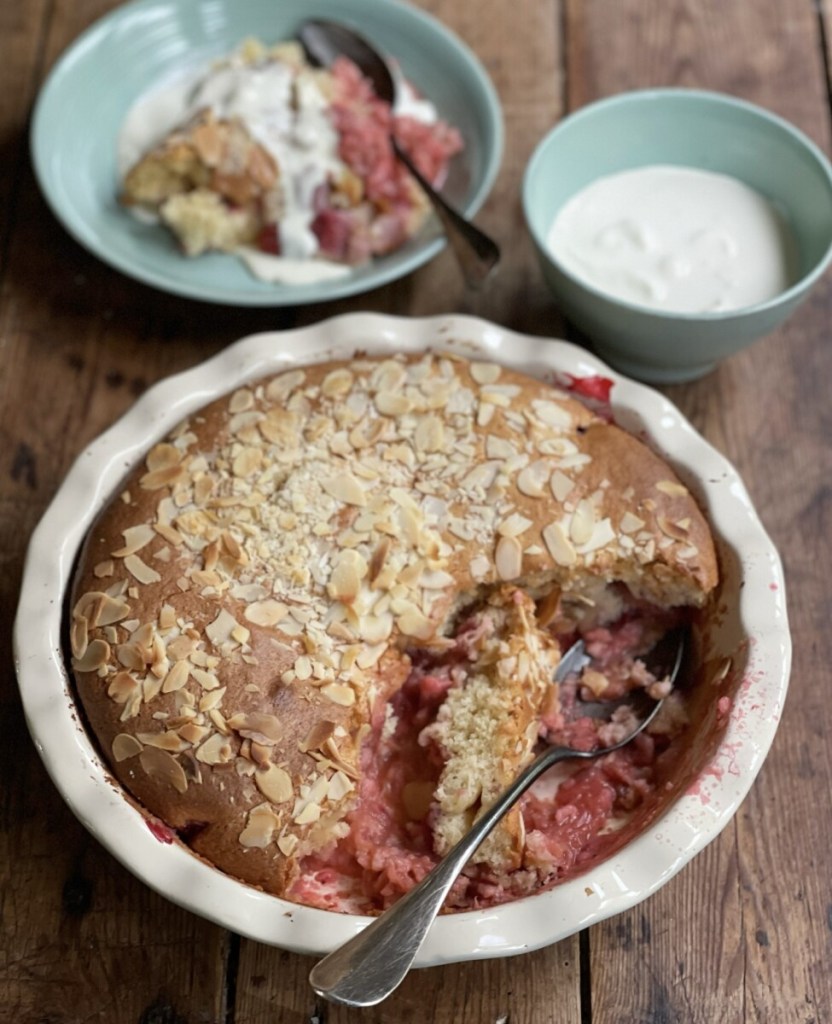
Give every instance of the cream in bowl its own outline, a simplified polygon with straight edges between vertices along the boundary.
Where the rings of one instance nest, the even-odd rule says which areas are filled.
[[[661,381],[689,380],[708,372],[720,360],[780,325],[826,269],[832,250],[832,172],[824,155],[797,129],[768,112],[731,97],[689,90],[664,89],[623,94],[591,105],[565,119],[540,143],[527,168],[523,191],[524,211],[545,278],[567,316],[586,332],[599,352],[614,365],[642,379]]]
[[[786,220],[768,200],[734,177],[693,168],[655,165],[620,172],[600,178],[577,193],[558,211],[546,238],[549,251],[565,270],[609,295],[636,304],[675,313],[711,313],[744,308],[774,299],[795,281],[797,246]]]

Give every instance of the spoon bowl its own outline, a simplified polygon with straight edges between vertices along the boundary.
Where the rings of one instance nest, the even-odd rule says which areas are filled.
[[[364,37],[341,23],[322,19],[309,19],[300,26],[297,36],[312,63],[327,67],[339,56],[350,59],[371,83],[376,96],[394,108],[397,92],[396,78],[386,60]],[[442,225],[446,236],[454,252],[467,285],[472,288],[480,288],[496,267],[500,258],[500,249],[494,241],[448,203],[420,171],[408,152],[401,146],[391,131],[390,140],[394,153],[418,183],[430,202]]]

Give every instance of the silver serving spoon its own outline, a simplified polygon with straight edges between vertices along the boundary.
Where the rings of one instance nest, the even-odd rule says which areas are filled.
[[[304,22],[299,29],[297,35],[311,61],[326,68],[339,56],[347,56],[370,81],[377,96],[392,105],[396,94],[395,80],[385,60],[366,39],[343,24],[322,19],[311,19]],[[500,250],[494,241],[450,205],[423,176],[409,156],[391,134],[391,142],[397,158],[404,164],[426,194],[439,218],[458,261],[466,283],[473,288],[479,288],[499,262]]]
[[[320,961],[311,971],[309,981],[317,994],[333,1002],[355,1007],[374,1006],[396,990],[410,969],[421,945],[454,882],[471,856],[505,814],[540,775],[558,762],[569,759],[593,759],[625,746],[653,720],[663,702],[651,700],[643,691],[636,691],[623,701],[597,702],[608,712],[625,702],[634,706],[642,694],[648,707],[637,728],[615,745],[586,752],[553,745],[541,753],[418,885],[353,938]],[[687,634],[685,629],[671,631],[648,655],[648,666],[655,676],[675,681],[684,658]],[[562,658],[555,675],[555,681],[560,682],[587,662],[582,642],[578,641]],[[581,705],[581,714],[595,714],[598,705]]]

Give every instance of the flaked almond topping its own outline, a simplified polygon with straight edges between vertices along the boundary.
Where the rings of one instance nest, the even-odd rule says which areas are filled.
[[[655,485],[657,490],[670,496],[685,496],[689,493],[687,488],[680,483],[672,480],[662,480]]]
[[[140,550],[152,541],[156,537],[156,532],[150,524],[140,524],[123,530],[124,546],[110,553],[115,558],[123,558]]]
[[[374,550],[369,563],[367,576],[368,581],[371,585],[375,582],[384,566],[386,559],[391,547],[391,539],[388,537],[382,537],[379,541]]]
[[[277,765],[271,764],[267,768],[258,770],[254,776],[255,783],[260,792],[273,804],[279,804],[287,802],[293,798],[294,792],[291,778],[285,770]]]
[[[489,573],[491,568],[491,564],[488,558],[484,555],[477,555],[469,562],[469,570],[472,576],[476,580],[484,579]]]
[[[133,554],[125,557],[124,562],[125,567],[138,582],[145,585],[152,584],[161,581],[161,576],[156,570],[149,566],[137,555]]]
[[[245,827],[237,839],[240,845],[246,848],[256,848],[263,849],[269,846],[273,839],[274,833],[281,825],[281,819],[268,804],[263,804],[253,808],[248,814]]]
[[[632,534],[644,528],[646,524],[643,520],[631,512],[625,511],[619,524],[620,531],[625,534]]]
[[[301,753],[306,753],[311,750],[318,750],[334,734],[335,728],[335,723],[325,720],[319,720],[313,726],[307,734],[303,741],[298,744],[299,749]]]
[[[248,605],[243,613],[247,620],[262,627],[270,627],[278,624],[288,615],[288,607],[279,601],[270,598],[262,601],[256,601]]]
[[[260,448],[256,447],[244,447],[235,457],[232,463],[232,471],[235,477],[244,479],[252,476],[260,470],[263,462],[263,454]]]
[[[176,692],[186,685],[190,675],[190,665],[187,660],[181,660],[176,662],[164,678],[161,685],[161,689],[163,693]]]
[[[679,522],[670,521],[667,517],[661,515],[657,517],[657,524],[659,528],[666,536],[675,540],[684,541],[688,541],[688,529]]]
[[[444,444],[444,427],[442,419],[433,413],[420,418],[414,436],[414,442],[417,450],[426,453],[430,453],[440,451]]]
[[[332,682],[321,687],[321,693],[334,704],[346,707],[352,706],[356,699],[355,692],[349,685]]]
[[[302,655],[295,660],[294,667],[295,675],[298,680],[303,681],[307,680],[312,676],[313,668],[312,661],[308,655]]]
[[[86,619],[82,617],[78,617],[73,619],[70,629],[70,645],[73,658],[77,661],[83,658],[87,648],[89,640],[89,636]]]
[[[592,536],[596,520],[595,506],[590,499],[584,498],[578,503],[570,523],[570,538],[574,544],[579,546],[587,543]]]
[[[247,713],[239,712],[227,719],[228,726],[238,732],[242,737],[270,744],[278,742],[283,736],[284,730],[279,720],[276,716],[263,712],[253,712]]]
[[[570,427],[572,423],[572,418],[570,413],[567,409],[555,402],[548,400],[533,400],[531,404],[535,414],[545,424],[555,428],[566,429]]]
[[[332,371],[325,376],[321,384],[321,393],[326,397],[332,398],[345,396],[352,388],[354,377],[350,371],[344,368],[339,368]]]
[[[551,523],[542,530],[543,539],[550,554],[556,564],[567,567],[575,564],[577,560],[577,555],[561,523]]]
[[[288,833],[277,839],[277,845],[283,855],[289,857],[293,854],[299,844],[298,836]]]
[[[132,735],[124,733],[119,733],[114,738],[112,744],[112,752],[113,758],[117,763],[128,759],[140,754],[143,748],[141,743]]]
[[[327,799],[333,803],[337,803],[345,797],[350,792],[354,790],[354,785],[348,776],[342,771],[338,769],[329,780],[327,791]]]
[[[95,672],[109,661],[111,652],[110,645],[105,641],[98,639],[94,639],[87,646],[82,657],[73,661],[73,668],[79,672]]]
[[[477,413],[477,425],[480,427],[485,427],[489,425],[496,410],[495,405],[489,402],[481,401],[478,406]]]
[[[139,481],[140,487],[145,490],[157,490],[166,487],[170,487],[184,479],[186,472],[185,467],[181,465],[173,465],[150,472],[142,476]]]
[[[497,532],[500,536],[507,537],[519,537],[524,533],[533,525],[532,521],[518,513],[512,513],[499,523],[497,527]]]
[[[509,459],[517,454],[515,446],[509,441],[497,435],[493,435],[489,434],[486,438],[485,449],[487,459]]]
[[[205,626],[205,633],[208,638],[216,647],[220,647],[231,639],[235,629],[239,628],[239,624],[231,613],[224,609],[222,609],[215,620]]]
[[[396,618],[396,625],[402,634],[421,640],[429,640],[435,632],[435,625],[418,607],[412,605]]]
[[[369,646],[364,646],[360,648],[356,656],[355,661],[359,668],[366,670],[376,664],[380,659],[387,649],[387,643],[383,641]]]
[[[357,551],[348,549],[340,552],[334,565],[327,587],[327,591],[330,597],[347,605],[354,603],[361,589],[361,581],[368,573],[367,563]]]
[[[182,452],[175,445],[165,442],[155,445],[148,453],[145,462],[148,471],[153,472],[175,466],[178,466],[182,459]]]
[[[84,618],[87,622],[89,629],[106,626],[124,620],[129,613],[131,607],[120,597],[116,597],[107,593],[92,591],[83,595],[76,604],[72,614],[76,618]]]
[[[321,815],[321,809],[319,804],[310,802],[305,804],[293,818],[294,823],[300,825],[312,824],[318,821]]]
[[[228,763],[234,758],[234,748],[229,737],[218,732],[212,734],[196,751],[195,757],[204,764],[215,765]]]
[[[355,477],[350,472],[344,472],[322,481],[321,485],[324,491],[332,497],[346,504],[360,507],[367,506],[367,496],[365,490]]]
[[[495,555],[495,564],[498,576],[504,580],[511,580],[516,578],[520,575],[522,568],[522,549],[520,544],[514,536],[502,536],[497,544]]]
[[[212,690],[218,688],[220,684],[216,675],[212,672],[197,668],[192,668],[191,674],[198,684],[205,690]]]
[[[383,415],[395,417],[404,415],[411,411],[412,405],[410,399],[405,395],[400,393],[386,392],[379,392],[375,397],[375,403],[378,411]]]
[[[241,413],[253,408],[255,402],[253,392],[247,388],[241,388],[233,393],[229,401],[229,413],[234,414]]]
[[[164,604],[160,610],[158,620],[159,628],[163,630],[168,630],[173,628],[176,624],[176,612],[173,606],[169,604]]]
[[[108,696],[118,704],[125,704],[134,697],[142,688],[138,680],[128,672],[124,671],[115,674],[110,681],[107,691]]]
[[[550,482],[551,491],[556,500],[561,503],[565,501],[574,488],[574,481],[559,469],[556,469],[553,473]]]
[[[152,746],[148,746],[143,749],[139,755],[140,764],[146,773],[152,778],[169,783],[178,793],[183,794],[187,791],[188,781],[182,766],[168,751]]]
[[[95,565],[93,571],[94,575],[98,578],[103,578],[113,576],[115,566],[113,561],[110,559],[99,562]]]
[[[358,626],[359,635],[367,644],[374,645],[379,644],[389,639],[393,628],[393,615],[389,612],[384,612],[380,614],[372,614],[364,616],[360,619]]]
[[[186,724],[178,728],[178,732],[181,738],[193,747],[198,746],[202,741],[211,731],[208,726],[199,725],[194,722],[187,722]]]
[[[271,380],[266,387],[265,394],[268,400],[275,403],[284,403],[289,397],[305,380],[305,371],[299,370],[294,370],[285,373]]]
[[[549,479],[550,465],[544,460],[538,460],[522,468],[517,477],[517,488],[523,494],[530,497],[542,497],[545,492],[545,486]]]
[[[472,378],[480,385],[490,385],[496,383],[500,376],[503,368],[497,364],[489,362],[472,362],[470,365],[470,373]]]
[[[179,753],[186,749],[188,745],[175,731],[167,730],[159,733],[138,732],[136,735],[138,740],[147,747],[153,747],[173,753]]]

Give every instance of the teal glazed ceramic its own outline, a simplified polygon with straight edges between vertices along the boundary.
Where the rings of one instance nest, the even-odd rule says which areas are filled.
[[[318,17],[339,20],[356,28],[401,64],[405,76],[434,103],[442,117],[460,129],[466,150],[454,159],[443,195],[470,216],[484,203],[499,169],[503,145],[502,118],[498,98],[487,74],[471,50],[436,19],[397,0],[134,0],[97,22],[74,43],[54,67],[38,99],[33,117],[31,145],[37,179],[54,213],[72,235],[97,256],[128,275],[160,289],[196,299],[237,305],[276,306],[320,302],[366,291],[406,275],[438,254],[445,241],[429,228],[400,249],[342,278],[300,286],[260,282],[234,257],[216,253],[190,260],[183,257],[163,227],[139,222],[119,207],[116,144],[122,121],[133,102],[166,78],[224,55],[252,35],[270,44],[292,37],[303,18]]]
[[[628,374],[653,382],[685,381],[705,375],[718,362],[778,327],[804,298],[826,268],[832,256],[832,169],[823,153],[793,125],[758,107],[726,95],[681,89],[658,89],[621,94],[588,106],[563,120],[540,142],[526,170],[523,188],[524,212],[544,276],[565,314],[588,335],[603,358]],[[734,176],[768,198],[784,216],[797,242],[798,256],[794,284],[770,301],[738,310],[700,314],[673,314],[612,298],[564,270],[547,250],[546,237],[556,213],[571,196],[600,176],[652,164],[681,165]]]

